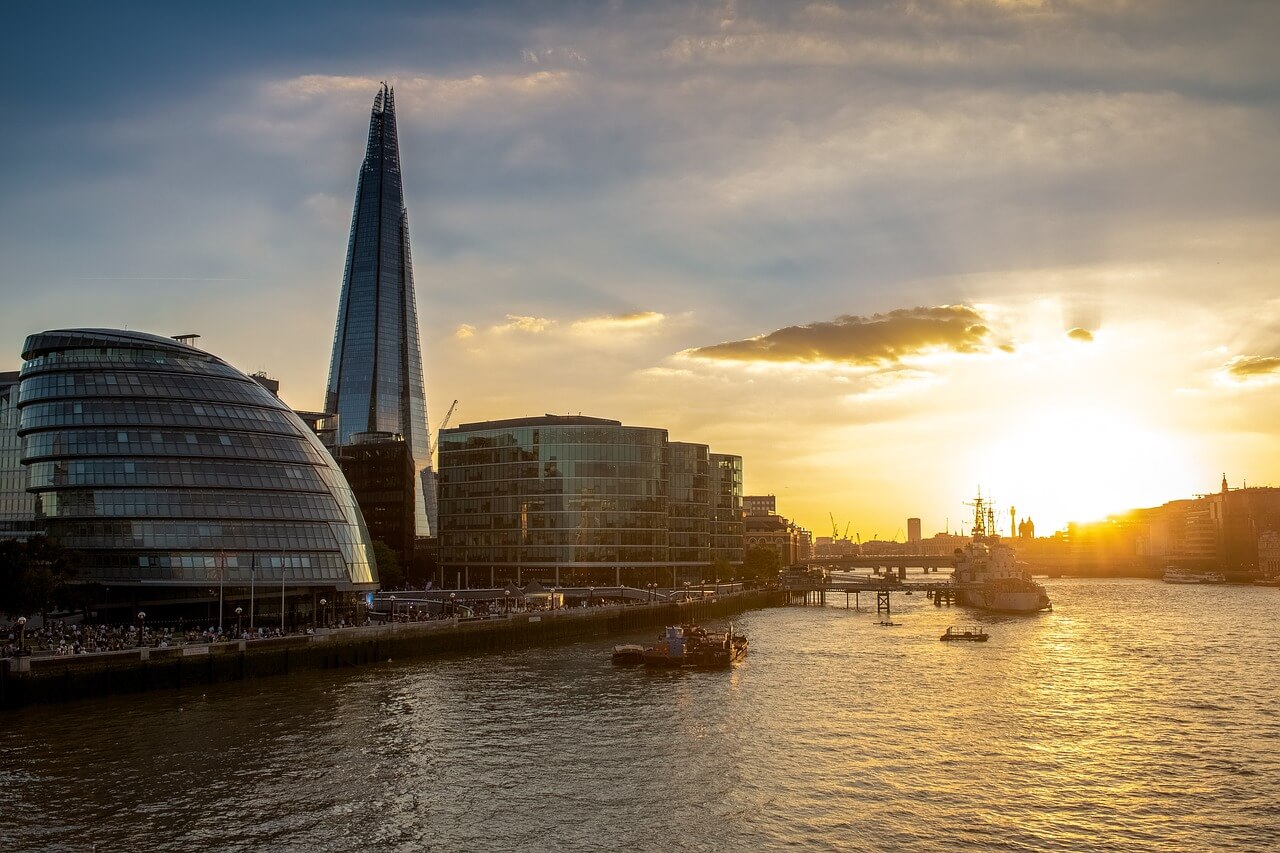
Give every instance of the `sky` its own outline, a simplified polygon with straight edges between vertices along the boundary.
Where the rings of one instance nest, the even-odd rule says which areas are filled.
[[[907,516],[921,516],[925,534],[963,527],[964,504],[978,489],[1047,533],[1069,522],[1215,490],[1224,471],[1233,485],[1280,484],[1280,52],[1280,2],[924,0],[912,2],[615,2],[458,4],[4,4],[0,58],[0,369],[17,368],[24,336],[43,329],[94,326],[202,336],[199,344],[239,367],[277,376],[285,402],[306,410],[322,406],[358,166],[379,81],[395,87],[430,418],[434,427],[456,397],[455,423],[554,412],[611,417],[743,456],[747,493],[776,493],[780,512],[826,536],[831,516],[861,538],[903,538]]]

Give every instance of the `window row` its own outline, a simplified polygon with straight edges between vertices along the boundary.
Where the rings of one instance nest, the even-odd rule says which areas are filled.
[[[652,530],[668,530],[668,516],[656,513],[600,512],[550,512],[544,513],[509,514],[479,514],[459,516],[441,515],[441,529],[447,532],[485,530],[559,530],[570,536],[583,529]]]
[[[38,374],[21,382],[19,394],[19,406],[40,400],[73,397],[130,397],[195,399],[212,402],[218,402],[270,404],[273,397],[266,389],[251,381],[157,374],[101,373]]]
[[[460,482],[440,476],[441,499],[458,499],[484,497],[548,496],[577,494],[592,495],[654,497],[664,497],[668,494],[665,484],[661,479],[601,477],[583,478],[579,477],[517,480],[483,480],[471,482]]]
[[[106,548],[149,548],[191,550],[283,550],[337,550],[339,541],[328,524],[303,523],[259,524],[244,522],[217,522],[197,523],[181,521],[67,521],[50,523],[50,532],[68,547],[89,549]]]
[[[576,496],[557,496],[549,498],[528,497],[518,498],[491,498],[460,500],[440,500],[440,517],[459,518],[475,514],[492,513],[520,514],[539,512],[568,513],[589,512],[627,512],[656,513],[664,519],[667,515],[667,502],[663,499],[636,497],[607,497],[591,495]]]
[[[270,432],[293,435],[299,432],[287,411],[280,409],[182,401],[151,401],[109,398],[80,401],[45,402],[27,405],[21,410],[20,429],[25,431],[54,426],[106,425],[145,426],[184,426]]]
[[[442,438],[440,445],[440,467],[462,467],[476,465],[523,463],[548,464],[552,462],[599,461],[643,463],[660,466],[666,462],[664,448],[642,445],[600,444],[560,444],[475,450],[459,450],[447,448]]]
[[[81,459],[35,462],[28,467],[31,488],[70,486],[131,486],[236,488],[312,492],[328,491],[325,480],[314,466],[237,462],[192,458],[179,459],[143,458],[139,459]]]
[[[208,492],[191,490],[157,491],[129,490],[68,490],[41,493],[42,514],[50,518],[105,517],[228,519],[260,519],[314,521],[344,521],[343,516],[333,498],[327,495],[307,494],[267,494],[231,491]]]
[[[273,436],[262,434],[157,431],[139,430],[67,430],[58,432],[36,433],[27,438],[25,458],[31,460],[52,457],[108,455],[145,455],[258,459],[270,461],[298,462],[325,465],[328,461],[314,445],[302,437]]]
[[[161,371],[223,376],[236,378],[239,372],[209,356],[190,355],[152,350],[125,348],[95,348],[67,350],[50,353],[27,360],[22,367],[23,377],[62,367],[87,368],[117,368]]]

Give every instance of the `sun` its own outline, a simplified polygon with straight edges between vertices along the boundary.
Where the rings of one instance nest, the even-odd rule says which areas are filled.
[[[1002,534],[1007,532],[1009,506],[1016,507],[1019,518],[1030,517],[1035,521],[1038,535],[1046,535],[1072,521],[1094,520],[1125,509],[1157,505],[1192,493],[1195,481],[1187,461],[1193,456],[1186,440],[1130,413],[1087,408],[1042,409],[1013,421],[1013,427],[993,436],[977,459],[983,492],[998,502],[997,524]]]

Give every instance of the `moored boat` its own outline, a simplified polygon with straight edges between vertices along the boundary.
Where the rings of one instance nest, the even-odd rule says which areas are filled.
[[[644,658],[645,650],[643,646],[636,644],[624,644],[615,646],[612,653],[612,662],[617,665],[638,665],[644,663]]]
[[[940,640],[945,642],[958,641],[985,642],[989,640],[989,635],[982,629],[977,627],[957,629],[953,626],[949,626],[941,637],[940,635]]]
[[[979,495],[974,502],[975,512],[972,540],[954,551],[954,567],[952,578],[958,604],[994,612],[1022,614],[1053,608],[1044,587],[1034,581],[1025,566],[1017,562],[1014,549],[1003,543],[995,532],[994,509]]]
[[[1176,584],[1217,584],[1226,583],[1226,578],[1221,572],[1211,571],[1197,572],[1175,566],[1168,566],[1162,578],[1165,583]]]
[[[660,638],[660,644],[643,649],[642,662],[647,666],[663,668],[716,668],[729,666],[745,656],[750,645],[745,635],[736,634],[731,627],[726,631],[709,632],[699,626],[687,625],[683,626],[669,626]]]

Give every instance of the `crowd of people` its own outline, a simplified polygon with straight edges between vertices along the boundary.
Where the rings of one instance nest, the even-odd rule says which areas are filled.
[[[56,620],[42,627],[34,628],[28,623],[22,630],[16,623],[0,630],[0,658],[17,655],[21,646],[29,654],[74,655],[124,650],[138,647],[165,648],[187,644],[210,644],[240,640],[258,640],[313,633],[313,627],[285,630],[278,627],[250,627],[231,625],[187,628],[143,626],[140,636],[138,625],[68,623]],[[346,620],[338,620],[333,627],[349,627]]]

